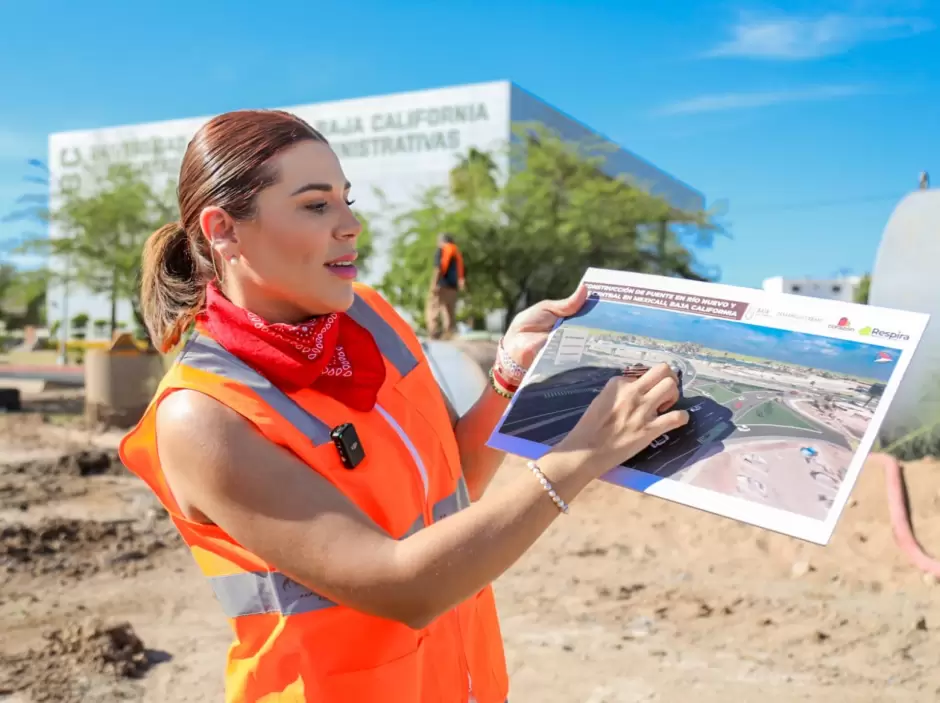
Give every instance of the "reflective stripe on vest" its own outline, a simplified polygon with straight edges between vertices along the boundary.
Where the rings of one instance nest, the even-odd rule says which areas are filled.
[[[331,442],[329,426],[308,413],[289,397],[262,375],[225,349],[214,340],[195,332],[179,356],[180,364],[227,378],[249,388],[277,413],[311,440],[315,447]]]
[[[312,591],[280,572],[242,572],[221,576],[208,577],[210,584],[227,617],[232,618],[257,614],[278,613],[284,616],[303,614],[337,606],[334,602]],[[303,408],[261,374],[246,364],[211,338],[197,333],[191,337],[176,363],[230,379],[251,389],[275,412],[309,438],[315,447],[331,442],[329,426]],[[347,314],[371,333],[385,358],[403,375],[414,369],[419,361],[390,325],[357,295]],[[454,492],[435,503],[431,511],[433,521],[437,522],[471,505],[465,479],[460,475]],[[420,459],[411,441],[396,422],[392,422],[393,427],[420,464]],[[424,516],[420,515],[401,538],[409,537],[425,527]],[[387,421],[391,418],[383,411]]]
[[[210,577],[209,581],[226,617],[235,618],[250,615],[276,613],[286,616],[303,614],[337,606],[334,602],[312,591],[280,572],[243,572],[229,575]],[[453,494],[443,498],[434,505],[432,513],[436,522],[469,506],[469,494],[462,475]],[[426,526],[421,515],[400,539],[404,539],[418,532]]]
[[[405,376],[418,365],[418,360],[388,322],[383,318],[356,293],[352,306],[347,310],[346,314],[361,326],[368,330],[374,338],[384,357],[394,366],[401,376]]]

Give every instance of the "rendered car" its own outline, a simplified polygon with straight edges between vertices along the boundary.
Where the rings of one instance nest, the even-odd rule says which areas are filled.
[[[655,439],[651,442],[650,447],[654,449],[659,447],[665,444],[669,441],[669,434],[665,434]]]
[[[639,362],[625,367],[622,372],[622,375],[626,377],[634,380],[638,379],[652,368]]]
[[[627,377],[636,380],[649,371],[651,367],[639,362],[637,362],[624,368],[621,374]],[[682,394],[682,387],[683,373],[681,367],[675,363],[670,363],[669,366],[677,375],[679,384],[680,398]]]

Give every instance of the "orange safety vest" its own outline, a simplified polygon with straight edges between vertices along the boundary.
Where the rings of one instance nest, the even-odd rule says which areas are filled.
[[[198,329],[163,380],[141,421],[122,441],[122,462],[148,484],[164,505],[212,587],[234,631],[235,639],[229,650],[226,678],[226,701],[233,703],[317,701],[323,703],[457,703],[475,700],[479,703],[504,703],[508,692],[508,677],[493,593],[489,586],[421,630],[351,609],[310,591],[238,544],[219,527],[186,520],[166,485],[156,448],[156,413],[159,402],[175,389],[191,389],[207,394],[244,416],[269,440],[288,449],[331,482],[394,539],[401,539],[468,506],[470,500],[460,465],[458,448],[443,397],[417,337],[391,306],[374,291],[357,283],[355,301],[347,313],[373,335],[384,357],[388,374],[373,411],[359,412],[311,388],[286,394]],[[366,455],[354,470],[345,469],[330,438],[330,429],[348,421],[355,425]]]
[[[441,275],[446,274],[452,259],[456,259],[458,281],[463,280],[465,276],[464,263],[462,255],[456,244],[447,242],[441,245],[440,270]]]

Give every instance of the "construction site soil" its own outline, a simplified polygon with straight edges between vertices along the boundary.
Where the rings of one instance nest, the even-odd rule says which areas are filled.
[[[740,703],[935,701],[940,699],[940,586],[911,566],[892,540],[881,469],[872,462],[863,473],[830,546],[819,547],[602,483],[591,486],[516,565],[495,583],[512,684],[510,700],[549,703],[659,702]],[[115,451],[120,434],[89,431],[59,414],[48,416],[51,399],[42,395],[27,403],[26,412],[0,416],[0,702],[91,701],[205,702],[222,700],[223,661],[232,635],[212,594],[165,514],[142,483],[121,466]],[[926,547],[940,550],[940,464],[923,460],[905,466],[916,533]]]

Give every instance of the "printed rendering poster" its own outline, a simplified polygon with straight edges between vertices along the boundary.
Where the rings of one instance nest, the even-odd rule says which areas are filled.
[[[816,543],[827,544],[927,322],[928,315],[723,285],[590,268],[584,278],[590,299],[576,315],[558,324],[489,440],[488,445],[536,460],[566,436],[610,377],[629,371],[636,373],[660,362],[673,362],[682,370],[683,397],[677,406],[690,411],[689,425],[657,438],[635,458],[604,476],[606,481]]]

